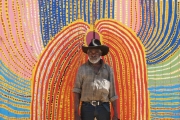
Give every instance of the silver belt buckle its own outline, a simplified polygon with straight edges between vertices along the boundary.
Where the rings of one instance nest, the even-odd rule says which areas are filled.
[[[94,106],[99,105],[99,101],[91,101],[91,104]],[[93,104],[96,103],[98,104]]]

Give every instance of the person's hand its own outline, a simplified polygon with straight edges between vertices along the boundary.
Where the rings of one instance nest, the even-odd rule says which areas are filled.
[[[121,120],[118,118],[119,117],[114,115],[112,119],[113,120]]]
[[[81,118],[79,114],[78,113],[74,113],[74,120],[81,120]]]

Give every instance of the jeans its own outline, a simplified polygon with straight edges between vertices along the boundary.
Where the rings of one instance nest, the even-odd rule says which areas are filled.
[[[81,108],[81,119],[84,120],[94,120],[95,117],[97,120],[110,120],[110,107],[108,101],[107,103],[103,103],[100,105],[94,106],[89,103],[85,102],[83,102]]]

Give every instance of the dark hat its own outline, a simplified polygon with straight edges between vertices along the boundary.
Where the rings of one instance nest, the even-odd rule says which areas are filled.
[[[96,39],[92,39],[88,46],[89,47],[83,46],[82,47],[83,52],[87,54],[88,49],[100,49],[102,52],[102,56],[106,55],[109,51],[109,47],[105,45],[102,45],[100,41],[101,40]]]

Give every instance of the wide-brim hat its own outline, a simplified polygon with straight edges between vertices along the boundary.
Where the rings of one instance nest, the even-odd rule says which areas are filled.
[[[100,49],[102,51],[102,55],[101,56],[107,55],[109,51],[109,47],[105,45],[102,45],[100,41],[101,40],[96,39],[92,39],[89,45],[87,46],[82,46],[82,51],[87,54],[88,49]]]

